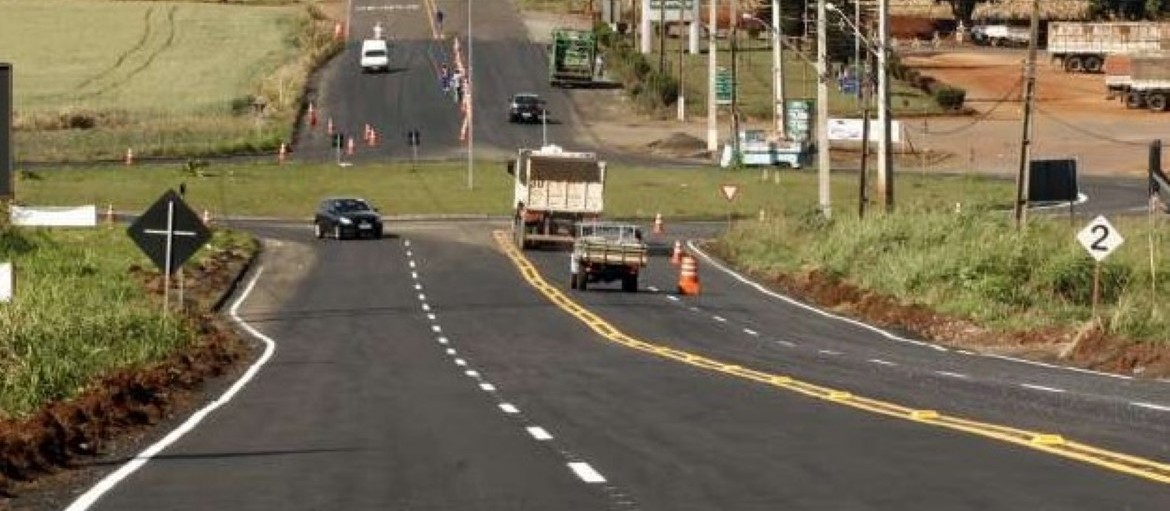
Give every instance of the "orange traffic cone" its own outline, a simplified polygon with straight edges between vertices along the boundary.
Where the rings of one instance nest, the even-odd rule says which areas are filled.
[[[205,226],[210,227],[212,220],[209,210],[205,208],[203,211],[201,220]]]
[[[682,251],[681,246],[681,241],[676,240],[674,244],[672,255],[670,261],[672,265],[679,265],[681,262]]]
[[[125,155],[125,165],[132,165],[134,162],[134,154],[132,148],[127,148]]]
[[[287,147],[286,143],[281,142],[278,153],[278,164],[284,164],[286,160],[287,156]]]
[[[354,138],[350,136],[347,141],[346,152],[347,156],[353,156],[355,148]]]
[[[678,292],[682,295],[698,295],[700,292],[700,286],[698,274],[697,262],[694,257],[689,254],[683,254],[682,256],[678,286]]]
[[[663,224],[662,215],[658,213],[655,218],[653,226],[653,234],[664,234],[664,228]]]
[[[308,103],[308,118],[310,127],[316,127],[318,119],[317,118],[317,112],[312,102]]]

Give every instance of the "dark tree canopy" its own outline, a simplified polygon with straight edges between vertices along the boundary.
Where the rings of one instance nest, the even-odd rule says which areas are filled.
[[[977,5],[987,3],[997,3],[1001,0],[933,0],[937,4],[949,4],[955,19],[968,24],[972,21],[972,15]]]

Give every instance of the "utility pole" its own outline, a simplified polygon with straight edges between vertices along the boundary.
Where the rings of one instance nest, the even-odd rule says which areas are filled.
[[[716,83],[717,67],[717,41],[716,37],[717,27],[717,8],[718,0],[710,0],[709,6],[708,29],[708,80],[707,103],[707,150],[717,158],[718,143],[717,120]]]
[[[659,71],[660,74],[665,74],[666,60],[665,46],[666,36],[666,17],[665,15],[666,11],[665,0],[658,0],[659,22],[659,50],[660,54]]]
[[[782,140],[787,139],[786,127],[787,123],[787,117],[784,85],[782,31],[781,25],[780,0],[772,0],[771,5],[772,13],[771,17],[773,41],[772,55],[773,63],[773,95],[774,107],[773,112],[776,135]]]
[[[730,29],[731,82],[731,102],[730,106],[731,114],[731,122],[732,164],[734,165],[740,156],[739,123],[738,100],[738,85],[739,85],[737,64],[738,58],[737,52],[738,48],[738,29],[736,20],[732,19]]]
[[[858,63],[856,68],[859,91],[859,97],[862,104],[862,153],[860,158],[858,209],[859,218],[864,218],[868,203],[868,158],[870,150],[870,106],[873,95],[871,82],[873,74],[872,64],[874,60],[872,51],[866,51],[864,64]]]
[[[826,0],[817,0],[817,18],[816,22],[817,42],[817,116],[816,120],[817,138],[819,190],[819,204],[822,214],[827,218],[831,217],[831,184],[830,179],[831,161],[828,134],[829,100],[827,62],[827,23]]]
[[[680,34],[680,40],[678,56],[678,75],[679,91],[677,101],[677,116],[679,121],[686,121],[685,68],[684,51],[685,47],[682,43]],[[678,18],[680,25],[686,27],[681,23],[685,16],[685,2],[681,1],[678,4]]]
[[[1030,37],[1027,58],[1025,65],[1025,93],[1022,126],[1022,133],[1020,154],[1016,185],[1015,221],[1017,230],[1021,230],[1026,222],[1027,200],[1029,185],[1028,169],[1031,156],[1031,141],[1033,129],[1033,107],[1035,96],[1035,74],[1037,54],[1037,43],[1039,31],[1039,0],[1033,0],[1030,25]]]
[[[878,25],[879,34],[878,51],[878,117],[880,134],[878,152],[878,193],[881,198],[885,212],[890,213],[894,208],[894,173],[892,155],[892,130],[890,96],[890,74],[889,67],[890,43],[889,0],[879,0]]]

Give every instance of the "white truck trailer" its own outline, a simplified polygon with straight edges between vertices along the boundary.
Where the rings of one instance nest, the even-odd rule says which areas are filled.
[[[1122,56],[1111,56],[1107,63],[1106,87],[1109,97],[1122,97],[1127,108],[1133,109],[1144,108],[1154,112],[1163,112],[1170,109],[1170,52],[1149,52]]]
[[[514,176],[514,212],[513,235],[518,248],[525,249],[539,243],[571,245],[574,240],[574,225],[583,221],[597,220],[603,211],[606,164],[591,152],[569,152],[551,144],[538,149],[520,149],[517,158],[509,162],[508,172]]]
[[[1129,54],[1170,49],[1170,23],[1160,22],[1053,22],[1048,25],[1047,51],[1051,59],[1059,62],[1065,71],[1072,72],[1101,73],[1106,56],[1117,54]]]

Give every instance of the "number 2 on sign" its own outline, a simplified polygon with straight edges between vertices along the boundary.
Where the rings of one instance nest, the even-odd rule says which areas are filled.
[[[1109,251],[1109,247],[1104,244],[1105,240],[1108,238],[1110,233],[1108,227],[1104,225],[1094,225],[1092,228],[1092,232],[1098,236],[1096,240],[1091,243],[1090,248],[1096,251]]]

